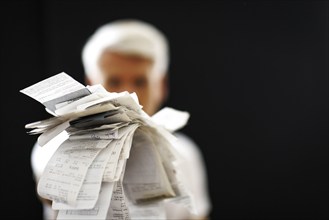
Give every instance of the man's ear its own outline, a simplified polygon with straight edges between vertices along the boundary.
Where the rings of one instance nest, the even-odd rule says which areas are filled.
[[[91,82],[91,81],[86,75],[84,79],[85,79],[85,84],[88,85],[92,85]]]
[[[170,89],[169,85],[170,87],[169,82],[169,78],[168,74],[164,74],[164,77],[162,79],[161,86],[162,92],[161,90],[162,94],[162,103],[165,103],[169,97],[169,87]]]

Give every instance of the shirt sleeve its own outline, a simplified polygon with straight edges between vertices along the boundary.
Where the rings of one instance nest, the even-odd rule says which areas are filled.
[[[182,160],[180,164],[180,168],[182,172],[184,184],[189,190],[192,194],[192,198],[194,202],[195,207],[198,213],[197,217],[198,216],[203,217],[209,216],[211,208],[211,201],[209,196],[208,187],[208,182],[207,171],[203,156],[201,151],[198,145],[189,137],[182,133],[178,133],[174,135],[178,138],[178,142],[174,149],[180,154]]]

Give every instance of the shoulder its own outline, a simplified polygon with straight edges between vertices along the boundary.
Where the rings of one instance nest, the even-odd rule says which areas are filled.
[[[204,157],[200,148],[193,139],[186,135],[186,134],[179,132],[175,133],[174,134],[177,139],[176,143],[173,147],[174,149],[177,153],[177,161],[179,165],[180,169],[184,170],[185,173],[190,175],[190,177],[188,178],[198,179],[200,180],[193,180],[196,181],[201,181],[201,179],[205,179],[206,177],[206,167]]]
[[[199,216],[208,216],[210,212],[211,208],[211,203],[209,194],[208,189],[208,179],[207,170],[204,158],[201,150],[199,146],[192,138],[181,132],[177,132],[173,135],[177,137],[177,144],[173,147],[179,155],[180,162],[179,160],[178,164],[179,164],[177,168],[181,170],[180,174],[185,186],[191,193],[197,213],[199,213]]]
[[[177,144],[174,146],[175,150],[183,156],[187,158],[188,158],[197,159],[195,158],[201,159],[202,157],[202,153],[198,145],[192,138],[181,132],[175,132],[174,135],[177,139]]]

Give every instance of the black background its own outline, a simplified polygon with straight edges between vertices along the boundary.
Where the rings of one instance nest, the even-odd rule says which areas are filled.
[[[171,90],[167,106],[188,111],[192,114],[188,124],[183,130],[199,144],[205,158],[208,170],[210,193],[213,205],[211,219],[328,219],[328,1],[178,1],[174,2],[144,1],[1,1],[1,54],[1,195],[2,203],[0,216],[4,219],[41,219],[41,207],[35,195],[30,165],[30,152],[37,137],[27,135],[24,124],[49,117],[42,105],[22,94],[19,90],[60,72],[64,71],[83,83],[83,71],[80,55],[84,42],[98,26],[117,18],[139,18],[154,24],[168,36],[171,47],[170,82]]]

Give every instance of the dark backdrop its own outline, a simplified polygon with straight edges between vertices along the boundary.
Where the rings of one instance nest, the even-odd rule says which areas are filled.
[[[200,146],[208,167],[210,194],[213,204],[212,219],[328,219],[328,1],[223,1],[219,2],[193,1],[160,2],[156,1],[135,2],[120,1],[1,1],[1,64],[1,200],[1,219],[41,219],[41,207],[36,198],[30,165],[30,151],[37,137],[26,135],[24,124],[49,117],[41,105],[18,91],[49,76],[64,71],[83,83],[83,70],[80,58],[81,49],[85,41],[99,25],[117,18],[138,18],[151,22],[167,34],[171,47],[170,85],[171,93],[166,105],[191,112],[191,118],[183,131],[192,136]]]

